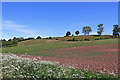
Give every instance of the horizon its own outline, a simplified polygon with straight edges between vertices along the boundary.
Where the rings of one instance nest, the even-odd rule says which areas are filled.
[[[2,39],[4,39],[5,37],[6,40],[14,37],[24,37],[24,38],[41,36],[42,38],[49,37],[64,37],[67,31],[69,31],[72,33],[70,34],[75,34],[75,31],[79,29],[80,33],[79,35],[84,35],[82,32],[82,27],[86,26],[90,26],[92,28],[92,32],[90,32],[90,35],[96,35],[97,29],[98,27],[96,26],[103,23],[104,31],[102,34],[103,35],[112,35],[113,26],[114,24],[118,24],[118,2],[73,2],[75,3],[69,2],[27,2],[3,2],[2,5],[2,28]]]

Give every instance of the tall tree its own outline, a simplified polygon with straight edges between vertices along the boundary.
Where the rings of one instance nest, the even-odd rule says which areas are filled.
[[[66,36],[72,35],[71,34],[71,32],[69,30],[66,34]]]
[[[113,25],[114,29],[113,27],[113,35],[116,36],[118,35],[119,37],[120,29],[119,25]]]
[[[101,35],[103,31],[104,27],[103,29],[103,24],[99,24],[98,27],[98,32],[97,30],[98,35]]]
[[[90,35],[88,34],[92,31],[91,27],[87,26],[83,27],[83,28],[82,32],[83,30],[82,34],[83,32],[85,36],[87,34]]]
[[[75,33],[77,36],[79,33],[78,29]]]

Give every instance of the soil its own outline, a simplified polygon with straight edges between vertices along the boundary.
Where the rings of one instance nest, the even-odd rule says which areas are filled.
[[[100,71],[110,73],[114,72],[117,76],[118,74],[118,49],[119,51],[118,46],[118,44],[107,44],[103,45],[95,45],[91,46],[77,47],[69,48],[59,49],[53,50],[49,50],[50,52],[54,52],[56,54],[60,54],[64,56],[56,56],[58,57],[54,56],[55,57],[51,56],[52,57],[48,56],[32,56],[34,55],[26,56],[28,55],[22,57],[24,57],[35,58],[39,60],[53,61],[57,61],[58,62],[62,65],[64,64],[65,65],[71,65],[81,69],[84,70]],[[100,52],[104,54],[100,54],[98,53],[99,54],[87,55],[89,54],[93,53],[91,52],[95,53],[96,52]],[[39,57],[42,59],[37,58]]]

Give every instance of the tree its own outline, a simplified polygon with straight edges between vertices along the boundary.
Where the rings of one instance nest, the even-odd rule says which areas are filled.
[[[119,37],[120,29],[119,25],[112,25],[114,26],[113,31],[113,35],[116,36],[118,35]]]
[[[99,24],[98,27],[98,32],[97,30],[98,35],[101,35],[103,31],[104,28],[103,27],[102,28],[103,24]]]
[[[41,39],[41,37],[39,36],[35,39]]]
[[[78,29],[75,33],[77,36],[79,33]]]
[[[4,39],[2,39],[2,41],[7,41]]]
[[[7,40],[10,41],[12,41],[12,39]]]
[[[72,35],[71,34],[71,32],[69,30],[66,34],[66,36]]]
[[[87,26],[83,27],[83,28],[82,32],[83,30],[82,34],[83,32],[85,36],[87,34],[90,35],[88,34],[92,31],[91,27]]]
[[[52,39],[52,37],[49,37],[49,39]]]
[[[13,40],[16,40],[18,38],[14,37]]]

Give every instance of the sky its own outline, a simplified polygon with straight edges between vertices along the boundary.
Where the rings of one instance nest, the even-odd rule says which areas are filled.
[[[30,37],[35,37],[39,36],[44,37],[50,37],[48,36],[55,37],[61,37],[65,36],[66,32],[69,31],[73,34],[75,34],[75,31],[78,30],[80,31],[80,35],[84,35],[82,32],[82,28],[85,26],[89,26],[92,28],[92,32],[90,32],[90,35],[95,35],[97,31],[97,25],[102,24],[103,24],[104,30],[103,35],[110,35],[112,34],[113,26],[114,24],[118,24],[118,2],[3,2],[2,5],[2,38],[9,39],[9,38],[18,37],[25,37],[23,38]]]

